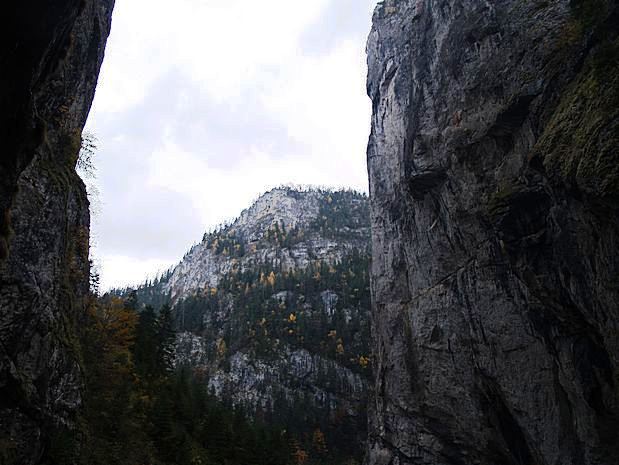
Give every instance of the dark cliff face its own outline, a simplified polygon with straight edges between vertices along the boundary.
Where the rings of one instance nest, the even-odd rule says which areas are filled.
[[[373,236],[372,282],[376,396],[372,405],[368,464],[615,464],[619,439],[619,201],[619,22],[616,2],[601,0],[508,0],[499,2],[471,1],[394,0],[378,5],[368,45],[368,92],[373,101],[372,133],[368,148]]]
[[[88,260],[89,214],[84,186],[74,170],[81,143],[81,132],[91,105],[110,25],[114,0],[56,0],[47,2],[31,1],[11,2],[3,7],[0,53],[0,128],[3,146],[0,169],[0,462],[5,463],[28,464],[37,462],[53,439],[54,433],[72,425],[80,401],[81,378],[74,329],[81,315],[88,290],[89,267]]]

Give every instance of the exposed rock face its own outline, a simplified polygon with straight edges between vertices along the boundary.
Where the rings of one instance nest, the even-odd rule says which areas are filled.
[[[209,374],[208,385],[211,392],[221,399],[227,400],[251,413],[258,411],[273,412],[293,406],[303,406],[296,410],[311,409],[333,418],[337,415],[359,418],[360,422],[364,420],[364,405],[367,400],[368,379],[333,361],[303,349],[282,348],[275,357],[265,358],[256,357],[251,352],[239,351],[235,352],[229,357],[227,366],[217,366],[208,356],[209,350],[208,341],[191,333],[179,333],[177,344],[177,363],[207,370]]]
[[[372,278],[376,397],[371,405],[369,465],[403,464],[533,464],[556,465],[615,464],[619,455],[619,211],[619,55],[617,2],[600,0],[568,1],[394,0],[378,5],[368,44],[368,91],[373,103],[372,132],[368,148],[373,252]]]
[[[214,241],[223,242],[217,235],[206,235],[201,243],[193,247],[172,273],[163,286],[163,291],[169,293],[173,301],[206,288],[217,287],[220,278],[232,272],[242,272],[256,268],[262,264],[271,263],[285,271],[305,268],[316,263],[334,263],[353,250],[367,250],[369,239],[369,225],[365,213],[367,209],[367,199],[354,195],[346,205],[350,212],[340,212],[339,215],[347,215],[349,222],[341,227],[335,236],[320,230],[319,223],[323,222],[321,208],[329,194],[317,190],[301,191],[288,188],[276,188],[264,194],[249,208],[243,211],[237,220],[224,229],[224,238],[232,240],[230,246],[218,247]],[[294,236],[287,247],[270,238],[275,236],[275,227],[281,232]],[[235,246],[242,247],[244,253],[236,253]]]
[[[3,154],[0,163],[0,311],[0,463],[25,464],[37,463],[49,445],[55,431],[71,426],[80,402],[80,371],[75,350],[73,327],[83,309],[83,303],[88,291],[89,268],[88,257],[89,220],[88,203],[83,184],[75,172],[75,165],[81,145],[81,131],[90,108],[110,26],[113,0],[60,0],[51,2],[11,2],[3,7],[3,38],[0,44],[2,75],[0,82],[0,127],[2,132]]]

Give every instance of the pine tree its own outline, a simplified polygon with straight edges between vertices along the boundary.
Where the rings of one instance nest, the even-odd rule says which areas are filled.
[[[169,305],[165,305],[161,308],[157,322],[157,338],[158,352],[157,356],[158,368],[160,374],[170,373],[173,369],[175,346],[175,335],[173,318],[170,306]]]
[[[150,378],[156,375],[158,365],[157,360],[158,334],[157,317],[152,306],[148,306],[140,313],[136,331],[136,340],[134,350],[134,357],[137,373],[144,378]]]

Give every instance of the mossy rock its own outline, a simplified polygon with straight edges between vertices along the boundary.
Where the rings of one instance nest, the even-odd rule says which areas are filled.
[[[533,156],[539,156],[546,169],[553,177],[558,178],[566,184],[596,197],[619,197],[619,39],[601,45],[586,62],[581,72],[565,91],[562,100],[548,123],[533,152]]]
[[[571,0],[570,4],[572,15],[577,22],[587,31],[604,19],[608,11],[609,3],[607,0]]]
[[[495,219],[500,217],[509,211],[511,201],[516,194],[521,190],[519,185],[506,183],[499,186],[497,191],[490,195],[486,204],[486,213],[490,218]]]
[[[58,145],[61,158],[60,163],[66,163],[73,168],[77,162],[82,144],[82,135],[81,130],[74,130],[63,133],[60,138]]]

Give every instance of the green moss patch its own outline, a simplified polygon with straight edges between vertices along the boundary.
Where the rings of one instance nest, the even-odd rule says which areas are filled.
[[[609,6],[607,0],[571,0],[570,4],[572,15],[577,22],[585,29],[588,29],[599,23],[606,15]]]
[[[602,45],[587,62],[582,71],[567,89],[559,105],[545,129],[534,150],[534,156],[540,156],[546,169],[554,176],[558,176],[567,184],[576,186],[581,190],[600,197],[619,196],[619,39]]]

